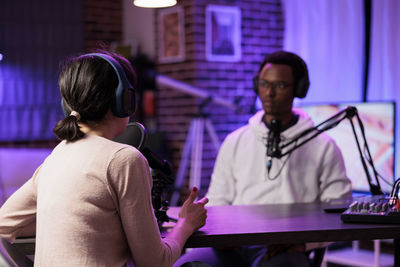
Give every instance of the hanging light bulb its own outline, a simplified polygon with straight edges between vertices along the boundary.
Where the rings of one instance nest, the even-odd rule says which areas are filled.
[[[160,8],[173,6],[177,4],[177,1],[175,0],[134,0],[133,3],[135,6],[149,8]]]

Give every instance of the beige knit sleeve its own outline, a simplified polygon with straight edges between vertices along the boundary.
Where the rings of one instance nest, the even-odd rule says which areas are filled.
[[[151,194],[152,179],[147,161],[139,151],[132,147],[128,147],[121,150],[116,154],[109,167],[108,172],[109,180],[117,195],[120,215],[122,223],[131,252],[135,266],[171,266],[178,258],[182,249],[178,244],[172,240],[165,241],[161,238],[152,205]]]
[[[17,237],[26,237],[35,235],[36,227],[36,197],[37,193],[36,178],[40,169],[40,167],[35,171],[34,175],[7,200],[0,209],[0,236],[13,241]]]

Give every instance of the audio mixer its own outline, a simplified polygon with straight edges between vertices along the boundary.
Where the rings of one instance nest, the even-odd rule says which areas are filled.
[[[356,223],[371,223],[394,224],[400,224],[400,204],[398,198],[395,198],[383,195],[377,195],[375,196],[371,196],[359,197],[355,198],[349,206],[346,211],[341,214],[341,219],[343,222]]]

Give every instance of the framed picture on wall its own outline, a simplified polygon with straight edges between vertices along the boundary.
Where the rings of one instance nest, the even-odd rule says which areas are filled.
[[[241,11],[239,7],[230,6],[208,5],[206,8],[206,30],[205,28],[206,36],[206,57],[208,61],[218,61],[233,62],[240,61],[241,57]]]
[[[182,6],[176,6],[174,7],[160,10],[158,14],[158,22],[159,27],[158,36],[159,43],[158,56],[160,63],[166,63],[179,62],[184,61],[185,57],[184,18]]]

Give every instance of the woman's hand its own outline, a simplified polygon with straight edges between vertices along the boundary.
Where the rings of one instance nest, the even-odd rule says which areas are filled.
[[[194,186],[187,200],[183,204],[181,209],[179,213],[179,217],[176,225],[168,235],[166,238],[172,239],[179,243],[179,245],[183,248],[187,240],[193,232],[205,225],[207,216],[207,210],[204,206],[208,203],[208,198],[202,198],[201,200],[194,202],[198,195],[198,189]]]
[[[186,224],[192,228],[193,232],[205,225],[207,216],[207,210],[204,206],[208,203],[208,198],[205,197],[195,202],[198,195],[198,191],[197,187],[193,187],[193,188],[187,200],[183,204],[181,209],[179,213],[179,218]]]

